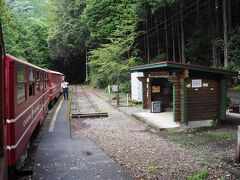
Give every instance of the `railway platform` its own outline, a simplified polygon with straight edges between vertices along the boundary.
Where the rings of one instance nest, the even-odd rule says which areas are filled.
[[[115,162],[105,153],[92,141],[86,138],[82,139],[73,139],[70,137],[70,133],[68,121],[68,100],[62,100],[58,108],[58,112],[56,116],[52,121],[47,132],[44,134],[40,143],[36,157],[35,166],[33,172],[33,180],[57,180],[61,179],[68,180],[91,180],[98,179],[106,180],[111,179],[118,180],[128,180],[132,178]]]

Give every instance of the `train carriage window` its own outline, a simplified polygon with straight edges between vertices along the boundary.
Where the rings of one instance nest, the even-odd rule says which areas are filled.
[[[29,85],[29,96],[34,96],[35,94],[35,70],[31,69],[30,69],[29,74],[29,82],[30,80]]]
[[[40,82],[37,82],[36,85],[35,90],[36,88],[36,93],[39,94],[40,90],[40,86],[41,86]]]
[[[44,79],[44,72],[41,72],[41,81],[45,80]]]
[[[40,91],[42,92],[44,87],[43,82],[41,82],[40,85]]]
[[[18,64],[17,69],[17,80],[18,78],[17,87],[17,104],[19,104],[25,101],[26,99],[26,67],[24,65]]]
[[[45,80],[49,80],[49,74],[47,73],[45,73]]]
[[[30,83],[29,86],[29,96],[34,96],[35,94],[35,83]]]
[[[35,81],[35,71],[32,69],[30,69],[29,72],[29,80],[31,81]]]
[[[37,81],[41,80],[40,79],[40,73],[41,72],[37,71],[36,76]]]

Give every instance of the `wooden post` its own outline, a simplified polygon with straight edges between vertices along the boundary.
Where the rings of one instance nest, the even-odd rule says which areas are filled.
[[[119,101],[120,97],[119,96],[119,92],[116,93],[117,106],[119,106]]]
[[[238,133],[237,146],[236,157],[235,158],[237,162],[240,162],[240,126],[238,126],[238,128],[237,135]]]

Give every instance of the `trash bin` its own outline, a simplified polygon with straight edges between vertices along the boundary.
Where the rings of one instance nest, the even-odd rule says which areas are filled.
[[[160,101],[152,101],[152,113],[157,113],[162,112],[162,102]]]

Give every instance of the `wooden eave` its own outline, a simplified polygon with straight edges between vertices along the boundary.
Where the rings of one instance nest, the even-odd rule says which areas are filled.
[[[139,66],[132,67],[130,70],[133,71],[140,71],[144,72],[145,71],[154,70],[171,69],[185,69],[195,71],[211,73],[223,75],[230,76],[237,76],[238,74],[239,73],[235,71],[221,70],[223,69],[211,68],[202,66],[187,64],[173,62],[167,61],[163,62],[150,64],[147,64]]]

